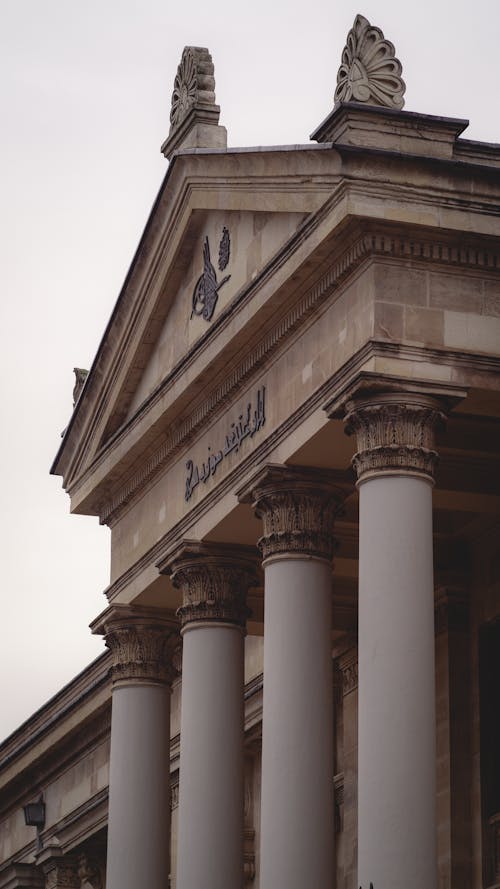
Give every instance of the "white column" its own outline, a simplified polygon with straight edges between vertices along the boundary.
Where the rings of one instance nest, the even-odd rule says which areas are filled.
[[[433,473],[437,457],[434,447],[434,427],[442,419],[437,402],[423,396],[397,394],[348,403],[347,432],[357,434],[358,452],[352,461],[358,476],[359,502],[359,648],[358,841],[358,884],[364,889],[402,889],[434,889],[437,885],[436,837],[436,763],[432,506]]]
[[[146,886],[150,889],[167,889],[169,874],[170,817],[170,684],[175,674],[172,663],[179,636],[176,622],[146,609],[114,606],[93,624],[93,631],[103,633],[113,656],[113,676],[107,866],[106,889],[135,889],[139,886]]]
[[[334,763],[332,641],[332,568],[334,515],[344,495],[328,483],[328,474],[282,467],[269,467],[254,480],[240,498],[244,501],[252,500],[258,514],[263,520],[264,534],[259,543],[264,558],[265,580],[264,669],[260,874],[260,889],[331,889],[334,885]]]
[[[177,865],[176,889],[242,889],[243,884],[244,734],[243,720],[245,604],[247,588],[252,581],[255,585],[255,557],[245,559],[238,548],[185,543],[169,558],[168,569],[175,584],[183,590],[183,605],[180,609],[183,639],[180,766]]]

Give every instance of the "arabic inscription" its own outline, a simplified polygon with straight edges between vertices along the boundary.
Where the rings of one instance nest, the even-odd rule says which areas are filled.
[[[252,403],[248,402],[246,411],[239,416],[237,421],[231,423],[229,432],[225,435],[224,446],[214,453],[209,445],[207,458],[200,467],[191,460],[186,461],[187,477],[185,491],[185,500],[189,501],[194,490],[200,483],[206,483],[208,479],[214,476],[220,463],[232,452],[238,453],[244,440],[252,437],[265,425],[265,387],[263,386],[257,392],[255,406],[252,410]]]

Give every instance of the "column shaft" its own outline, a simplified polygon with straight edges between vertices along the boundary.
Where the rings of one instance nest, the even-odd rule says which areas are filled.
[[[112,704],[112,732],[111,736],[107,882],[108,889],[134,889],[138,886],[146,886],[150,889],[164,889],[168,886],[170,821],[169,786],[170,688],[161,685],[125,686],[114,688]]]
[[[439,399],[416,391],[373,391],[369,388],[347,404],[346,432],[356,434],[358,450],[353,459],[359,490],[359,694],[358,793],[358,884],[364,889],[402,889],[437,889],[436,824],[436,754],[432,488],[438,455],[435,449],[435,430],[444,420]]]
[[[184,630],[181,729],[181,761],[180,772],[177,889],[239,889],[243,884],[243,635],[241,628],[228,625],[194,625]]]
[[[302,889],[306,886],[330,889],[334,883],[333,693],[331,649],[331,564],[317,559],[283,558],[265,565],[264,699],[263,712],[261,849],[260,882],[262,889]]]
[[[360,485],[359,626],[359,736],[358,759],[358,883],[365,889],[372,883],[385,889],[431,889],[436,886],[435,695],[433,575],[432,554],[432,489],[429,480],[413,477],[371,477]]]

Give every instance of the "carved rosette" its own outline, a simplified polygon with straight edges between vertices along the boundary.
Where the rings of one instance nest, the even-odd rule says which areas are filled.
[[[174,585],[182,591],[183,601],[177,612],[183,628],[194,623],[213,621],[236,625],[244,629],[249,610],[246,604],[246,596],[249,588],[258,584],[257,564],[254,555],[244,547],[222,546],[186,541],[169,557],[159,566],[161,572],[170,574]]]
[[[395,47],[390,41],[386,40],[383,33],[379,28],[371,26],[368,20],[361,15],[357,15],[352,28],[348,34],[337,76],[337,83],[334,100],[335,104],[351,101],[397,109],[401,109],[405,103],[403,97],[406,87],[401,77],[402,69],[401,63],[395,56]]]
[[[172,132],[187,115],[193,106],[200,104],[215,105],[215,90],[214,67],[211,55],[206,47],[185,47],[179,64],[174,82],[171,104],[170,120]]]
[[[433,481],[438,460],[438,454],[435,448],[435,430],[444,424],[445,418],[436,399],[389,394],[385,396],[375,395],[372,400],[349,401],[346,406],[345,430],[348,435],[356,435],[358,450],[351,461],[359,482],[373,475],[388,474],[401,474],[421,476]]]
[[[92,625],[93,632],[99,633],[105,636],[105,642],[112,655],[112,678],[114,683],[125,681],[137,683],[143,682],[169,684],[177,677],[178,649],[180,643],[179,626],[175,620],[145,608],[122,606],[113,606],[105,614]]]
[[[333,529],[335,516],[339,513],[345,497],[345,491],[331,483],[328,471],[313,470],[282,466],[269,466],[240,497],[241,502],[252,502],[257,516],[263,520],[263,535],[257,543],[264,559],[281,554],[314,556],[332,561],[334,551]]]

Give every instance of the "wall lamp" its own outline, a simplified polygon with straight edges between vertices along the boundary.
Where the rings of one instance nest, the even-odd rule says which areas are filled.
[[[38,801],[23,806],[25,821],[26,826],[34,826],[39,830],[43,829],[45,822],[45,805],[43,801],[43,796],[40,796]]]

